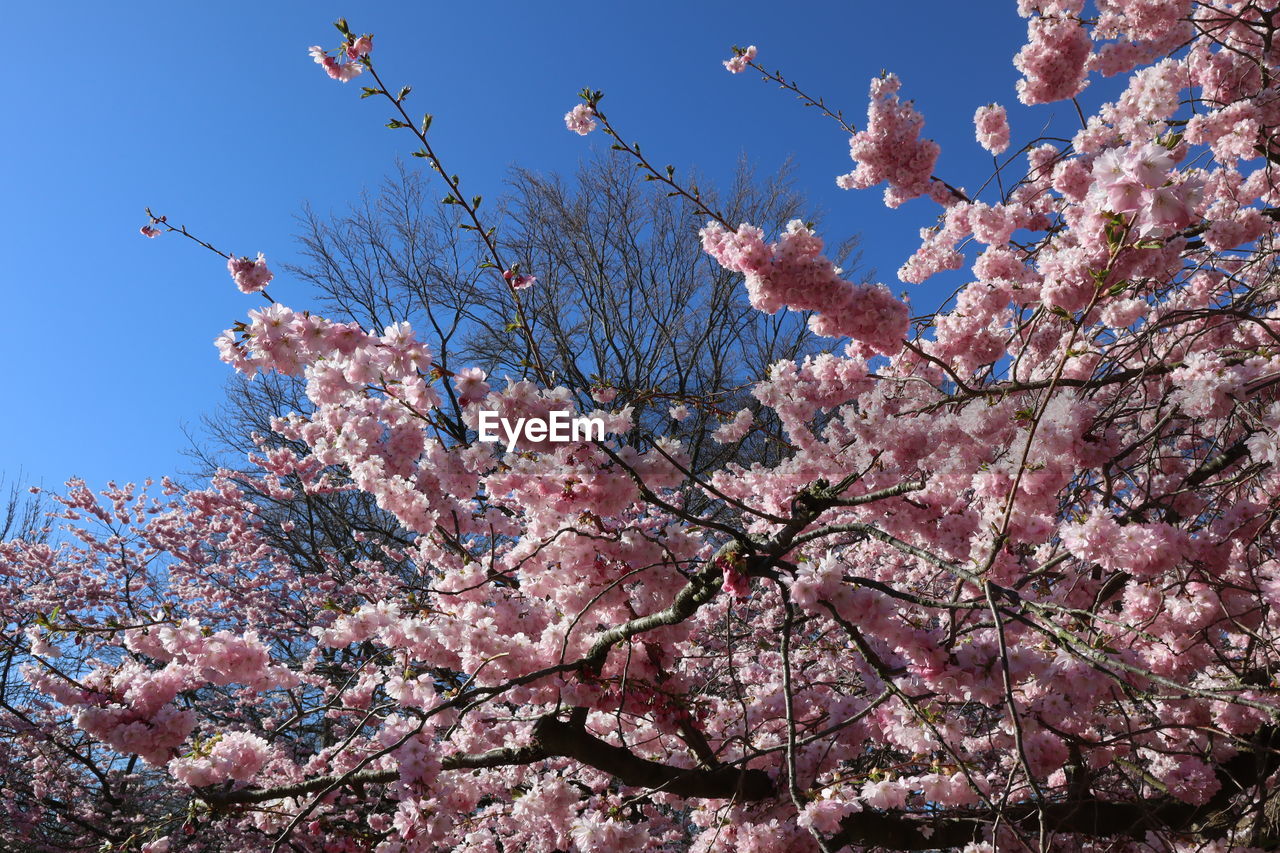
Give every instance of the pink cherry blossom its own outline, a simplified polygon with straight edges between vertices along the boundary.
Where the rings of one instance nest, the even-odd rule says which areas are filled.
[[[345,62],[341,62],[329,54],[320,46],[313,46],[308,50],[314,61],[322,66],[330,77],[345,83],[358,76],[364,71],[364,66],[352,58]]]
[[[885,192],[886,205],[895,207],[910,199],[930,193],[933,168],[940,150],[938,145],[931,140],[918,138],[925,122],[923,116],[908,102],[901,102],[898,94],[901,84],[896,75],[888,74],[873,81],[866,129],[853,133],[850,139],[850,157],[858,164],[855,170],[837,179],[838,185],[846,189],[864,189],[886,181],[889,185]]]
[[[578,104],[565,115],[565,123],[568,129],[580,135],[585,136],[596,128],[595,111],[589,104]]]
[[[368,35],[362,35],[350,44],[346,49],[346,55],[349,60],[356,60],[369,54],[372,49],[372,37]]]
[[[997,104],[992,104],[978,108],[975,114],[974,121],[977,139],[983,148],[997,155],[1002,153],[1008,148],[1010,140],[1010,132],[1005,108]]]
[[[256,260],[252,260],[246,257],[237,257],[233,256],[228,259],[227,267],[237,286],[241,292],[248,294],[263,291],[274,277],[266,264],[264,255],[260,252]]]
[[[726,69],[735,74],[740,73],[747,68],[749,63],[755,59],[757,55],[757,48],[754,44],[740,51],[735,51],[734,56],[722,63]]]
[[[754,376],[731,356],[718,366],[669,355],[679,390],[603,374],[593,354],[546,350],[539,318],[547,306],[495,239],[470,312],[515,342],[469,349],[432,315],[375,328],[269,301],[217,338],[219,356],[244,378],[265,376],[298,394],[245,442],[249,456],[188,483],[65,485],[30,531],[0,543],[0,617],[8,627],[0,721],[0,848],[262,851],[734,850],[1253,851],[1280,846],[1269,803],[1275,792],[1280,586],[1275,495],[1280,494],[1280,362],[1274,252],[1280,230],[1275,63],[1267,15],[1254,5],[1141,0],[1018,0],[1029,38],[1015,59],[1028,121],[1044,137],[991,171],[945,162],[891,73],[873,83],[865,128],[852,134],[850,189],[885,186],[889,206],[927,197],[888,216],[920,240],[892,260],[913,301],[840,269],[813,224],[733,225],[710,192],[680,196],[702,219],[701,248],[748,310],[777,316],[773,329],[815,332]],[[606,438],[519,433],[498,444],[479,438],[485,415],[518,424],[580,417],[604,425]],[[1007,152],[1008,116],[994,104],[936,134]],[[343,22],[340,55],[312,54],[337,79],[361,72],[371,43]],[[227,263],[240,289],[259,292],[271,276],[261,255]],[[585,134],[599,119],[584,103],[565,120]],[[1115,79],[1068,106],[1095,74]],[[725,63],[735,73],[752,61],[754,47]]]

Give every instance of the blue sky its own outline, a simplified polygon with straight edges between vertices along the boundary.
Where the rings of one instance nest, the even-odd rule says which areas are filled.
[[[5,198],[3,287],[8,327],[0,345],[9,378],[5,419],[0,419],[0,472],[53,486],[76,474],[96,485],[168,474],[183,467],[184,428],[218,405],[229,369],[217,360],[212,338],[260,302],[237,293],[219,259],[171,235],[148,241],[137,234],[147,204],[228,251],[265,254],[276,266],[295,257],[295,215],[306,201],[320,211],[339,210],[364,187],[376,184],[411,147],[408,132],[386,130],[386,104],[359,99],[359,85],[331,82],[307,56],[309,44],[336,45],[332,21],[344,14],[357,31],[374,33],[378,67],[389,85],[412,84],[411,111],[434,113],[433,142],[469,193],[497,194],[509,165],[565,171],[605,137],[570,135],[560,119],[584,84],[606,91],[606,112],[657,161],[725,177],[743,151],[764,170],[795,156],[800,184],[826,212],[830,238],[861,231],[866,260],[897,291],[895,272],[937,210],[925,201],[886,211],[878,190],[852,194],[835,188],[833,177],[852,168],[839,129],[750,72],[733,77],[719,65],[733,43],[759,45],[761,62],[783,70],[861,123],[869,79],[884,69],[895,71],[927,119],[926,134],[943,143],[939,174],[972,189],[990,172],[990,159],[973,141],[973,109],[994,99],[1015,107],[1013,56],[1025,31],[1011,3],[937,4],[910,12],[892,3],[660,2],[417,2],[339,5],[327,2],[111,4],[84,1],[60,4],[56,18],[43,4],[15,4],[5,11],[10,41],[21,45],[0,85],[10,130],[0,136]],[[1013,112],[1015,139],[1035,135],[1044,121],[1071,109],[1062,107]],[[306,307],[303,285],[278,275],[271,292],[287,304]],[[937,300],[937,286],[912,293],[917,310]]]

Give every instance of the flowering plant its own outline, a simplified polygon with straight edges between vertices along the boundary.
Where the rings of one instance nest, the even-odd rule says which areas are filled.
[[[1276,805],[1280,574],[1275,523],[1280,482],[1280,324],[1274,254],[1280,205],[1276,17],[1273,3],[1095,0],[1018,0],[1029,34],[1015,61],[1026,106],[1074,98],[1096,75],[1126,75],[1126,87],[1065,142],[1028,141],[996,167],[1027,170],[985,201],[935,174],[939,149],[893,74],[875,80],[861,130],[742,48],[724,63],[731,72],[756,71],[832,117],[848,137],[855,169],[837,180],[850,190],[883,186],[887,206],[926,198],[938,217],[898,276],[911,284],[969,265],[971,279],[937,312],[918,317],[885,286],[847,281],[813,227],[797,220],[777,236],[726,218],[622,137],[592,89],[564,120],[575,133],[603,132],[652,179],[702,210],[705,253],[743,279],[754,309],[803,311],[834,351],[777,365],[751,390],[759,410],[728,413],[715,439],[738,443],[776,419],[780,457],[695,476],[681,444],[637,429],[639,389],[600,388],[590,410],[623,439],[502,446],[475,440],[480,411],[539,417],[577,405],[546,369],[520,300],[549,281],[519,271],[430,143],[429,130],[380,79],[368,38],[341,24],[342,56],[315,55],[337,80],[363,73],[440,176],[518,309],[509,331],[526,347],[528,374],[501,386],[476,367],[447,375],[407,323],[369,330],[268,303],[219,338],[221,356],[238,371],[303,377],[312,409],[276,421],[289,446],[263,447],[252,486],[267,497],[363,493],[398,525],[395,536],[354,529],[349,542],[309,541],[290,554],[269,540],[263,508],[228,471],[197,491],[164,482],[162,501],[116,485],[97,496],[77,482],[57,500],[74,538],[56,547],[23,538],[0,544],[0,603],[6,623],[4,842],[29,849],[454,850],[1263,850],[1280,844]],[[1006,109],[989,103],[975,114],[976,141],[998,157],[1015,144]],[[272,277],[264,261],[225,255],[240,290],[263,293]],[[193,235],[153,215],[143,233]],[[671,406],[674,419],[704,403],[693,394]]]

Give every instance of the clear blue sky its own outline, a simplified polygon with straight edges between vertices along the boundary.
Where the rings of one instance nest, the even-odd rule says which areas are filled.
[[[990,160],[972,138],[972,111],[993,98],[1015,107],[1013,56],[1025,31],[1010,2],[907,7],[896,3],[656,2],[416,2],[340,5],[329,2],[79,3],[11,5],[5,12],[10,67],[0,84],[9,130],[0,136],[5,199],[3,288],[8,329],[0,344],[8,379],[0,436],[0,471],[52,486],[77,473],[93,485],[162,475],[182,468],[183,428],[217,405],[228,373],[211,344],[215,335],[260,302],[237,293],[219,259],[172,235],[148,241],[137,234],[146,204],[238,255],[263,251],[277,265],[294,257],[294,214],[309,200],[319,211],[334,210],[387,173],[412,138],[383,128],[387,106],[358,98],[359,85],[331,82],[305,54],[309,44],[336,45],[332,20],[346,14],[355,30],[373,32],[380,71],[390,85],[412,84],[411,108],[434,113],[433,142],[469,192],[494,193],[512,163],[545,170],[570,169],[600,135],[582,139],[565,131],[561,118],[583,85],[605,90],[608,114],[658,162],[700,167],[713,177],[727,175],[742,151],[767,170],[794,154],[801,184],[825,210],[831,238],[861,231],[867,260],[896,291],[895,273],[937,208],[919,200],[895,212],[882,208],[878,191],[851,194],[834,188],[833,177],[852,168],[839,130],[749,72],[732,77],[720,65],[732,44],[759,44],[761,61],[784,71],[862,123],[869,79],[885,68],[897,72],[927,118],[926,134],[942,142],[941,176],[974,189],[989,172]],[[303,286],[281,275],[271,286],[276,298],[296,306],[308,302]],[[1048,113],[1013,112],[1015,138],[1034,135]],[[918,309],[932,304],[937,287],[912,295]]]

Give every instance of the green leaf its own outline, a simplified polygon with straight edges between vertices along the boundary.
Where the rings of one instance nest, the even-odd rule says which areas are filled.
[[[408,127],[408,125],[394,118],[387,122],[386,127],[393,129],[404,128]]]
[[[425,134],[430,128],[433,121],[433,114],[424,114],[421,126],[422,133]]]
[[[366,86],[362,87],[363,91],[360,97],[362,99],[372,96],[383,94],[385,93],[382,89]]]
[[[403,101],[411,91],[411,87],[405,84],[400,90],[396,98],[397,103]]]

